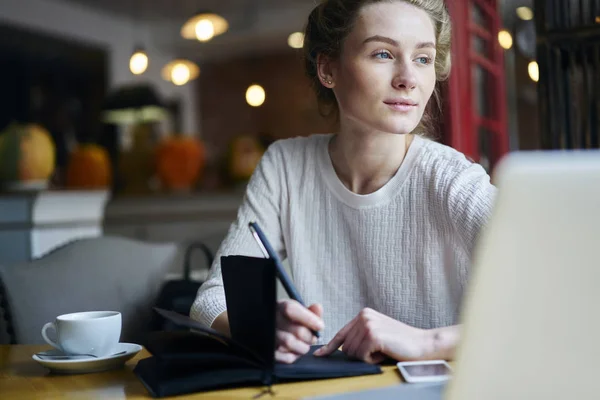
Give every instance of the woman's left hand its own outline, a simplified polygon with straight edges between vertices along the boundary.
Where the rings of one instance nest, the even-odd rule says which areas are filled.
[[[343,352],[352,357],[374,364],[383,361],[387,356],[397,360],[416,360],[422,358],[425,354],[427,336],[425,331],[405,324],[369,308],[365,308],[358,315],[336,334],[330,342],[315,352],[315,356],[325,356],[330,354],[341,346]]]

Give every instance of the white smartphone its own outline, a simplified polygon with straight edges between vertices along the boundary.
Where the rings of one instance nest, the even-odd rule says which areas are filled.
[[[396,363],[399,370],[406,382],[412,383],[435,382],[442,382],[447,380],[450,378],[452,370],[446,361],[442,360],[430,360],[426,361],[420,361],[400,362]]]

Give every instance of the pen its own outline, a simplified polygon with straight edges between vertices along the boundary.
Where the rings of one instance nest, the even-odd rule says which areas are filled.
[[[286,272],[278,256],[271,246],[265,235],[256,222],[250,222],[249,227],[254,237],[265,257],[273,260],[275,264],[277,274],[289,297],[306,307],[300,295],[295,288],[290,278]],[[320,336],[319,331],[312,331],[313,335],[319,338]]]

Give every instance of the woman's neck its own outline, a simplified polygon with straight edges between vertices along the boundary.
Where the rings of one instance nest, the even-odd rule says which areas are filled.
[[[411,134],[369,133],[364,133],[345,131],[336,135],[329,145],[329,152],[333,166],[339,178],[348,189],[357,194],[367,194],[375,192],[386,184],[396,173],[403,161],[413,138]]]

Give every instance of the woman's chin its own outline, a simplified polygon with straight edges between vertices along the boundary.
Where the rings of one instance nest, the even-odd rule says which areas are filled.
[[[412,133],[416,127],[416,124],[396,124],[387,127],[382,131],[388,132],[391,134],[399,135],[403,135]]]
[[[391,133],[396,134],[407,134],[412,133],[417,126],[419,121],[413,121],[409,119],[402,119],[400,120],[396,119],[380,125],[380,130],[382,131]]]
[[[412,133],[417,126],[419,121],[407,118],[401,118],[403,119],[396,118],[392,119],[388,118],[381,118],[377,120],[362,120],[359,124],[363,127],[362,129],[367,131],[373,131],[398,135],[408,134]]]

